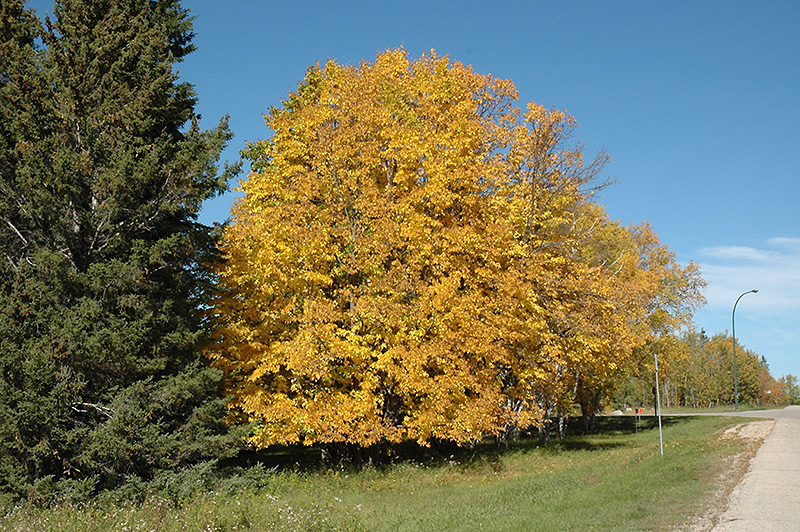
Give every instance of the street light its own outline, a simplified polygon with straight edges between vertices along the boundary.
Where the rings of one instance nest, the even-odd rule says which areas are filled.
[[[740,299],[745,295],[749,293],[756,293],[759,291],[757,289],[753,289],[745,292],[740,295],[737,299],[733,307],[732,316],[732,325],[733,347],[734,378],[735,380],[735,389],[734,393],[735,397],[735,408],[737,412],[739,410],[738,395],[738,378],[736,356],[736,347],[735,324],[735,313],[736,307]]]

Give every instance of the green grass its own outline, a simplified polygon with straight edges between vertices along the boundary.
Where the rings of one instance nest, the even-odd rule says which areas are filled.
[[[734,405],[720,405],[715,407],[705,408],[702,407],[696,408],[684,406],[678,407],[664,407],[662,410],[664,415],[677,414],[691,414],[702,413],[706,414],[713,413],[732,413],[736,411]],[[784,409],[787,405],[761,405],[739,404],[739,412],[745,413],[749,411],[758,411]]]
[[[47,510],[21,504],[0,517],[0,531],[38,532],[167,531],[456,531],[636,531],[669,530],[703,511],[725,457],[745,450],[745,442],[718,438],[719,431],[742,420],[728,417],[685,417],[664,419],[664,457],[659,456],[658,432],[653,418],[644,418],[638,434],[632,417],[609,417],[598,421],[602,434],[543,444],[527,439],[502,450],[488,444],[471,453],[464,452],[447,459],[406,460],[389,466],[358,470],[345,468],[306,472],[263,470],[257,487],[239,491],[228,488],[178,501],[152,496],[137,504],[99,502],[77,505],[61,504]]]

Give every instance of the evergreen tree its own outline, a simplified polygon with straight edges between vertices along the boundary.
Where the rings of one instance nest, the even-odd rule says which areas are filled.
[[[111,487],[130,474],[146,478],[159,469],[178,468],[222,453],[232,445],[221,421],[225,408],[218,396],[219,373],[206,367],[198,353],[202,335],[198,310],[204,298],[202,258],[216,247],[212,230],[196,221],[201,202],[223,191],[234,168],[217,169],[219,154],[232,135],[225,119],[209,131],[200,130],[192,85],[179,81],[173,66],[193,50],[191,18],[176,0],[59,0],[44,24],[19,0],[3,0],[0,24],[0,321],[0,490],[22,493],[41,480],[75,479],[97,487]]]

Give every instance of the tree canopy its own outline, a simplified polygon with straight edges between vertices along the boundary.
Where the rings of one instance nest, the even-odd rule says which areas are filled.
[[[219,172],[216,161],[231,136],[226,119],[207,132],[199,128],[193,86],[178,80],[174,65],[193,49],[191,19],[177,1],[128,1],[58,0],[45,24],[21,1],[3,1],[0,18],[0,366],[0,489],[22,491],[40,479],[72,479],[90,486],[112,485],[127,475],[149,476],[154,469],[179,467],[209,454],[225,431],[218,414],[225,409],[217,398],[219,373],[206,367],[199,353],[201,315],[195,312],[204,294],[202,261],[215,247],[212,231],[195,220],[202,201],[224,190],[230,171]]]
[[[216,342],[208,351],[216,367],[225,370],[234,418],[255,421],[257,429],[250,442],[258,447],[289,442],[343,446],[374,447],[401,440],[470,442],[488,435],[541,426],[549,415],[567,415],[577,401],[590,416],[601,398],[614,390],[622,366],[637,364],[636,349],[686,323],[702,297],[698,266],[680,266],[647,225],[625,228],[610,220],[593,195],[601,186],[605,152],[587,162],[581,145],[573,140],[577,121],[567,113],[532,103],[520,110],[514,85],[431,52],[414,61],[401,49],[382,52],[374,62],[351,66],[330,61],[310,68],[297,90],[265,117],[272,136],[245,149],[252,168],[223,239],[216,297],[211,311]]]

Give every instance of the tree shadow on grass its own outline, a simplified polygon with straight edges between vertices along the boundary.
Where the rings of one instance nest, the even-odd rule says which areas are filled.
[[[603,434],[628,434],[636,432],[644,432],[658,429],[658,418],[655,416],[641,416],[639,417],[627,416],[603,416],[597,418],[597,432]],[[661,421],[662,427],[672,426],[687,421],[691,417],[666,417],[662,416]]]
[[[434,441],[427,447],[411,441],[383,447],[375,452],[364,451],[331,458],[325,456],[325,450],[319,446],[275,446],[259,451],[245,451],[224,465],[245,468],[257,465],[272,470],[303,472],[320,472],[330,470],[360,470],[366,468],[382,468],[404,463],[435,467],[448,464],[469,467],[471,463],[499,467],[504,453],[538,450],[546,452],[600,451],[629,446],[624,436],[640,432],[650,432],[658,429],[658,418],[654,416],[605,416],[596,418],[596,432],[588,435],[582,434],[583,424],[581,418],[573,418],[568,421],[566,433],[563,439],[552,438],[546,441],[540,438],[537,431],[523,432],[517,440],[500,442],[494,438],[486,438],[469,446],[461,446],[445,441]],[[662,417],[662,428],[688,422],[692,416],[680,417]]]

